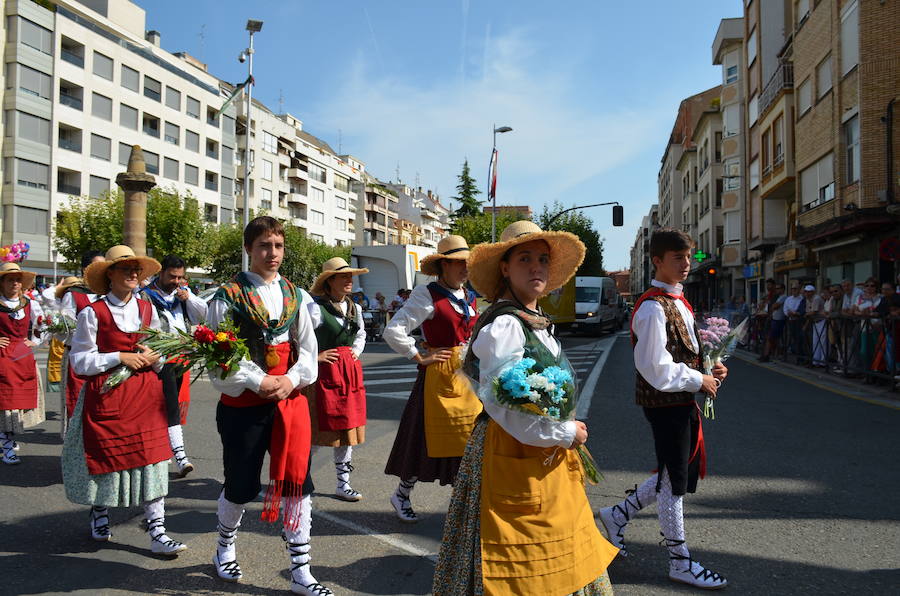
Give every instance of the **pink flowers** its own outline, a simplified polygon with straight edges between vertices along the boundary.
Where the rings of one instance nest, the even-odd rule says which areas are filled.
[[[707,350],[712,350],[718,347],[728,335],[731,330],[728,321],[722,318],[713,317],[705,318],[706,327],[699,330],[700,341]]]

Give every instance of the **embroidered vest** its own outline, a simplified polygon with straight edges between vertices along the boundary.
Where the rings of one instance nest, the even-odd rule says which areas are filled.
[[[694,351],[688,328],[675,305],[675,300],[665,295],[658,295],[646,298],[658,303],[662,306],[666,318],[667,350],[672,356],[674,362],[686,364],[696,370],[700,370],[701,360],[701,354]],[[658,407],[678,405],[693,403],[696,396],[691,392],[661,392],[652,386],[636,370],[636,404],[645,407]],[[695,326],[695,336],[699,338],[699,334]]]

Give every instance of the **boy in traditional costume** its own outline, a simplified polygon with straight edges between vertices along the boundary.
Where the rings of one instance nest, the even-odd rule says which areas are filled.
[[[465,288],[469,247],[461,236],[451,235],[441,240],[435,253],[421,260],[422,273],[437,276],[437,281],[416,287],[383,332],[383,338],[394,351],[416,362],[419,366],[419,372],[401,419],[385,473],[399,477],[400,481],[390,500],[397,516],[402,522],[415,523],[418,518],[411,504],[410,494],[417,482],[438,482],[442,485],[453,484],[466,443],[482,406],[465,379],[458,375],[465,349],[478,316],[474,294]],[[421,325],[424,353],[420,352],[411,333]]]
[[[672,580],[705,589],[719,589],[728,585],[725,577],[704,567],[692,559],[686,544],[683,516],[683,494],[696,492],[698,479],[705,476],[706,458],[699,407],[694,396],[699,391],[715,397],[718,387],[727,375],[727,368],[720,363],[714,367],[712,376],[701,373],[702,352],[692,308],[684,296],[682,284],[690,272],[693,241],[682,231],[661,228],[650,237],[650,256],[656,272],[651,288],[638,299],[632,315],[631,328],[637,381],[635,402],[642,407],[653,433],[658,471],[634,490],[619,504],[603,509],[598,513],[611,542],[625,553],[624,534],[626,526],[638,511],[656,502],[663,544],[667,547],[670,559],[669,576]]]
[[[574,234],[559,231],[545,232],[529,220],[509,224],[497,242],[475,246],[468,262],[471,283],[480,294],[494,303],[481,316],[474,330],[463,370],[475,381],[484,409],[469,439],[459,471],[446,521],[433,587],[435,596],[531,594],[550,595],[612,595],[612,588],[605,569],[619,551],[604,539],[597,528],[584,490],[584,472],[577,448],[587,440],[587,425],[575,420],[564,421],[510,406],[498,399],[494,380],[528,357],[540,371],[556,366],[574,379],[574,373],[553,333],[550,321],[539,310],[538,299],[566,283],[581,265],[586,249]],[[577,404],[577,389],[563,395]]]
[[[1,461],[8,465],[16,465],[22,462],[16,453],[20,447],[13,436],[44,421],[45,417],[44,396],[33,348],[41,343],[41,336],[36,331],[36,322],[43,312],[37,301],[27,298],[24,292],[34,284],[36,274],[22,269],[18,263],[7,262],[0,265],[0,449],[2,453]]]
[[[353,286],[353,276],[369,272],[366,268],[351,268],[342,257],[334,257],[323,264],[322,271],[315,281],[310,291],[316,303],[310,305],[310,312],[318,344],[318,379],[314,385],[309,385],[305,392],[309,401],[313,445],[332,447],[337,480],[335,495],[342,500],[354,502],[361,500],[362,495],[350,485],[350,473],[354,470],[351,462],[353,446],[361,444],[365,441],[366,401],[362,367],[359,359],[365,347],[366,337],[361,305],[350,298]]]
[[[185,273],[186,265],[183,259],[174,255],[167,255],[162,261],[159,275],[151,279],[150,283],[141,290],[141,296],[156,308],[163,331],[175,333],[177,329],[186,333],[190,326],[205,321],[207,313],[207,303],[193,294],[188,287]],[[169,441],[178,471],[179,477],[183,478],[195,468],[186,455],[182,426],[185,422],[190,401],[190,371],[177,375],[174,370],[175,365],[166,363],[160,373],[167,406]]]
[[[314,489],[310,473],[310,423],[308,405],[300,390],[316,380],[318,372],[318,348],[309,312],[311,297],[278,273],[285,253],[283,226],[273,218],[265,216],[253,219],[244,230],[244,248],[250,256],[250,271],[239,273],[234,280],[222,286],[209,305],[208,322],[213,330],[228,316],[238,325],[240,338],[246,341],[253,361],[242,361],[238,371],[224,380],[213,374],[209,375],[213,386],[222,393],[215,416],[223,448],[224,486],[218,500],[218,544],[213,560],[218,577],[236,583],[243,575],[236,558],[235,539],[244,511],[244,505],[255,498],[261,491],[260,475],[266,451],[270,454],[270,480],[263,507],[262,519],[272,522],[278,521],[283,499],[284,537],[291,564],[291,592],[311,596],[330,596],[332,592],[316,580],[310,570],[311,495]]]

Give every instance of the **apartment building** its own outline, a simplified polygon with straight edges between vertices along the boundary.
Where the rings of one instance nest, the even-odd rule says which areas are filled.
[[[630,260],[631,295],[635,297],[639,296],[648,288],[653,277],[653,267],[650,259],[649,248],[650,237],[655,230],[659,228],[659,206],[655,204],[650,207],[648,214],[643,217],[631,250]]]
[[[123,171],[133,144],[142,146],[149,173],[156,175],[157,184],[197,198],[208,221],[231,221],[234,205],[233,189],[234,167],[230,162],[236,144],[234,111],[215,117],[224,100],[219,80],[208,73],[204,64],[185,54],[172,54],[160,49],[160,34],[145,31],[145,11],[128,0],[56,1],[52,11],[30,0],[15,0],[4,3],[5,28],[3,141],[2,231],[0,243],[23,240],[30,243],[29,266],[41,273],[51,274],[56,253],[52,248],[52,223],[59,209],[75,195],[97,196],[113,188],[116,174]]]
[[[414,244],[436,248],[439,240],[447,234],[450,226],[449,209],[441,208],[439,197],[430,190],[423,191],[422,187],[413,188],[405,184],[388,183],[386,187],[395,192],[398,196],[397,212],[400,229],[404,229],[408,232],[399,239],[399,244]],[[417,234],[415,242],[403,242],[403,238],[408,238],[410,233]]]
[[[399,204],[399,195],[385,184],[369,174],[365,173],[357,188],[358,192],[357,206],[360,220],[356,228],[356,234],[355,245],[362,246],[399,244],[399,234],[395,223],[399,216],[398,210]]]

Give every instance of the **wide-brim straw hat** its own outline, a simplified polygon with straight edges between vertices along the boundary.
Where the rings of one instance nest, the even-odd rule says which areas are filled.
[[[316,279],[310,290],[310,294],[320,296],[326,293],[324,283],[331,277],[337,274],[348,273],[355,275],[364,274],[370,271],[366,268],[352,268],[342,257],[334,257],[322,263],[322,271]]]
[[[34,284],[36,273],[23,270],[18,263],[7,262],[0,265],[0,278],[10,274],[22,274],[22,286],[23,290],[31,288]]]
[[[421,272],[430,276],[437,276],[440,272],[438,268],[437,263],[442,260],[467,260],[471,252],[466,240],[462,236],[456,235],[450,235],[438,241],[438,245],[435,253],[427,256],[421,260],[420,265]]]
[[[544,231],[530,220],[521,220],[512,223],[503,231],[498,242],[481,244],[474,247],[468,260],[469,283],[488,301],[496,301],[506,290],[500,267],[501,260],[508,251],[518,245],[538,240],[546,241],[550,249],[549,273],[546,287],[541,297],[566,284],[584,260],[586,250],[585,246],[577,236],[569,232],[561,231]]]
[[[124,245],[116,245],[107,250],[104,261],[98,261],[91,264],[84,270],[84,280],[89,289],[96,294],[106,294],[109,290],[109,282],[105,272],[112,266],[121,263],[130,261],[138,263],[142,270],[138,278],[139,283],[159,272],[162,264],[150,257],[136,255],[130,246]]]
[[[84,285],[84,281],[80,277],[74,276],[67,276],[61,280],[61,282],[55,287],[55,297],[57,300],[61,299],[67,290],[74,286]]]

